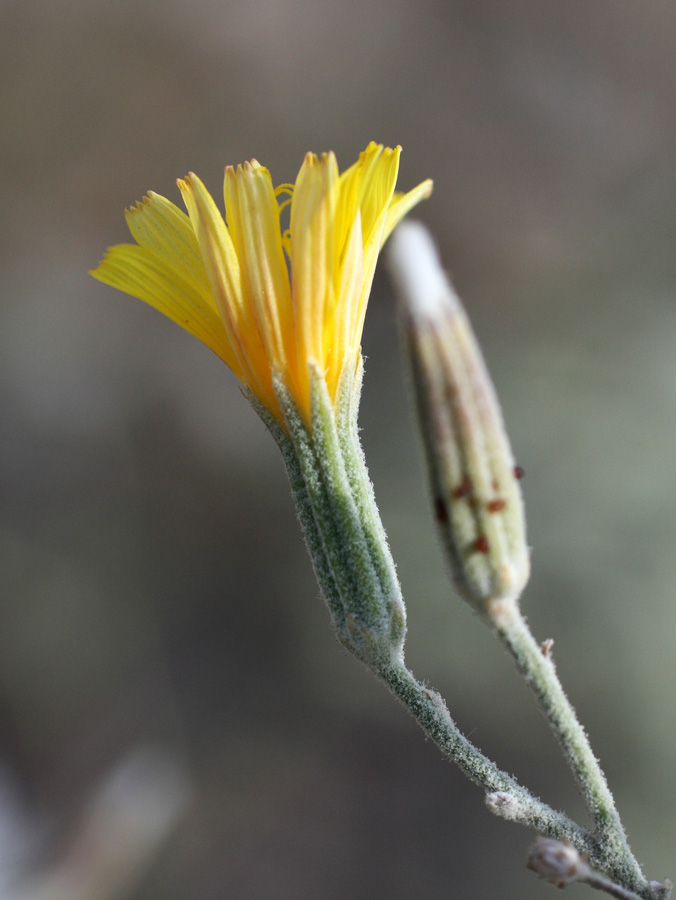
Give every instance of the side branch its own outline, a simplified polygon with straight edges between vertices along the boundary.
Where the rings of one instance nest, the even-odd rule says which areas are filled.
[[[496,607],[488,617],[497,635],[512,657],[536,699],[559,743],[570,768],[574,775],[596,828],[595,837],[602,858],[594,864],[607,874],[638,893],[651,897],[647,882],[630,848],[606,778],[591,747],[586,733],[561,685],[552,659],[547,649],[537,643],[516,603]]]
[[[406,666],[395,664],[384,666],[376,672],[415,718],[426,733],[469,779],[485,790],[490,799],[488,804],[492,811],[548,836],[569,842],[581,852],[597,857],[598,852],[594,839],[590,834],[562,813],[553,809],[537,798],[489,759],[461,733],[451,716],[443,699],[439,694],[419,682]]]

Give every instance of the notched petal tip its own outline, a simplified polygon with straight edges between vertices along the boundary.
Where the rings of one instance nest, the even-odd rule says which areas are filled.
[[[140,199],[136,201],[134,205],[126,208],[124,211],[125,218],[127,219],[148,208],[154,198],[149,193],[145,195]]]
[[[241,177],[243,175],[254,177],[264,175],[269,175],[267,168],[260,164],[258,160],[253,157],[250,161],[246,161],[243,165],[237,166],[236,175]]]
[[[375,153],[380,153],[384,149],[384,145],[375,141],[370,141],[366,148],[360,155],[360,157],[367,155],[371,155]]]
[[[193,192],[196,188],[203,187],[201,180],[194,172],[191,171],[182,178],[178,178],[176,181],[177,186],[182,193],[186,190]]]
[[[105,270],[106,270],[111,260],[115,255],[117,253],[118,247],[125,247],[132,246],[134,245],[116,245],[108,247],[105,251],[101,259],[96,267],[88,270],[88,274],[97,280],[108,285],[109,281]]]

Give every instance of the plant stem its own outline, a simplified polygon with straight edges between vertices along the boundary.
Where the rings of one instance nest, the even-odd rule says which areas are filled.
[[[534,796],[475,747],[459,730],[440,695],[417,680],[404,664],[405,610],[398,581],[364,461],[356,426],[360,372],[344,381],[335,409],[329,400],[322,373],[311,368],[311,423],[305,422],[282,384],[275,382],[275,389],[285,416],[286,428],[258,409],[282,450],[314,567],[338,637],[342,644],[387,684],[446,756],[452,759],[469,778],[487,792],[487,804],[494,813],[556,839],[567,841],[588,858],[593,867],[649,900],[655,897],[629,850],[607,786],[573,712],[559,684],[550,661],[546,661],[520,616],[494,623],[557,729],[564,734],[562,742],[583,787],[591,780],[595,786],[586,791],[595,799],[596,821],[610,823],[600,835],[593,835]],[[610,853],[603,844],[601,837],[608,832],[613,840]]]
[[[619,900],[642,900],[641,896],[628,888],[616,883],[590,866],[586,857],[581,856],[579,852],[568,843],[549,838],[539,837],[530,849],[526,866],[540,877],[560,888],[575,882],[587,883],[596,889],[604,891]],[[670,882],[661,885],[654,882],[646,885],[646,894],[656,900],[668,900],[671,889]]]
[[[497,635],[514,659],[518,669],[534,694],[542,711],[559,742],[565,757],[576,779],[595,826],[599,852],[604,860],[603,870],[625,885],[640,893],[645,892],[647,883],[632,852],[604,774],[591,748],[587,735],[561,685],[548,648],[537,643],[515,602],[497,609],[490,619]]]
[[[639,900],[639,895],[617,884],[598,872],[590,871],[588,876],[579,880],[587,884],[596,889],[601,890],[607,893],[618,900]]]
[[[413,674],[403,663],[395,662],[379,668],[376,672],[419,723],[425,732],[471,781],[481,787],[489,794],[500,792],[508,795],[515,803],[517,814],[509,817],[542,833],[560,840],[567,840],[583,853],[594,852],[593,841],[590,834],[563,814],[553,809],[538,799],[512,777],[502,771],[463,735],[452,718],[441,695],[418,681]]]

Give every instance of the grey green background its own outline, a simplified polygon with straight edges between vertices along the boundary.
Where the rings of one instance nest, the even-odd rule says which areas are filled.
[[[345,168],[371,139],[403,146],[400,188],[434,177],[435,195],[416,212],[433,230],[478,332],[499,389],[518,461],[523,467],[534,573],[523,604],[537,637],[553,637],[559,671],[608,773],[638,857],[651,878],[675,877],[676,703],[673,692],[676,618],[676,8],[671,0],[474,0],[249,0],[119,0],[1,0],[0,10],[0,176],[3,200],[0,289],[0,755],[30,810],[49,826],[49,846],[56,855],[99,779],[121,754],[140,743],[171,749],[190,772],[194,799],[158,857],[126,895],[132,900],[426,900],[554,896],[523,867],[530,835],[485,813],[481,796],[443,759],[394,701],[334,640],[306,558],[278,452],[223,365],[196,341],[151,310],[87,277],[107,245],[128,239],[121,212],[150,188],[179,202],[174,180],[192,168],[219,196],[223,166],[256,156],[279,181],[293,180],[306,150],[334,149]],[[461,725],[481,747],[550,802],[584,813],[540,716],[492,637],[450,591],[434,536],[397,343],[393,294],[382,267],[377,274],[362,345],[367,358],[361,421],[366,454],[409,606],[408,655],[414,671],[440,689]]]

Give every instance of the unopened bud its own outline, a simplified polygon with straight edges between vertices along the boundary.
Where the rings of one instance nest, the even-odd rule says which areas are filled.
[[[540,838],[530,849],[526,867],[533,871],[540,877],[561,888],[575,881],[587,880],[592,873],[588,865],[580,856],[577,850],[568,843],[546,838]]]
[[[517,600],[529,577],[529,555],[526,541],[524,512],[519,480],[523,474],[514,461],[496,394],[471,326],[460,301],[440,265],[438,255],[430,235],[420,223],[408,222],[401,224],[392,237],[389,256],[390,266],[401,297],[402,332],[410,361],[419,423],[425,446],[436,516],[458,591],[476,610],[491,617]]]

